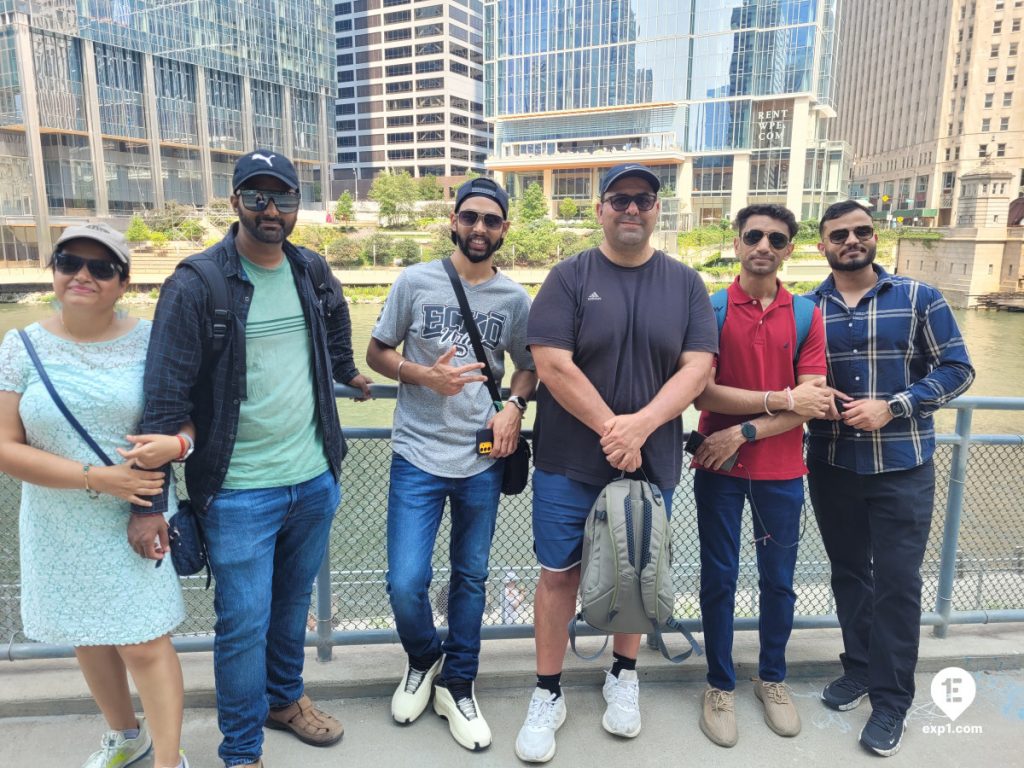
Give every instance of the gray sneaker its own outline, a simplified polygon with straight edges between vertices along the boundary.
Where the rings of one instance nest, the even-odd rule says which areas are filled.
[[[150,752],[152,745],[152,741],[144,717],[138,717],[139,733],[134,739],[126,739],[121,731],[110,730],[101,737],[101,749],[91,755],[89,759],[83,764],[82,768],[123,768],[140,760]]]
[[[556,698],[554,693],[538,687],[533,690],[526,719],[517,736],[515,750],[517,757],[524,762],[543,763],[552,759],[556,750],[555,734],[566,719],[566,707],[564,693]]]
[[[735,713],[735,696],[734,691],[724,691],[708,685],[704,695],[701,717],[699,723],[701,731],[715,744],[725,747],[732,747],[737,743],[738,735]]]

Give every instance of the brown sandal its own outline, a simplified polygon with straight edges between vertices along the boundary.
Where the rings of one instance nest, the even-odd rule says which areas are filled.
[[[265,726],[272,729],[292,732],[300,741],[313,746],[329,746],[338,742],[344,735],[343,725],[335,718],[317,709],[307,695],[303,695],[298,701],[285,708],[270,711],[265,722]]]

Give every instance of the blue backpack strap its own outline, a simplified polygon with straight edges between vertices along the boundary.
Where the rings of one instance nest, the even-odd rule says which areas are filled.
[[[801,295],[792,295],[796,329],[797,341],[796,347],[794,351],[794,366],[797,364],[802,346],[808,335],[813,319],[813,313],[816,305],[813,301]]]
[[[710,297],[711,304],[715,314],[720,339],[726,317],[728,308],[728,288],[722,288]]]

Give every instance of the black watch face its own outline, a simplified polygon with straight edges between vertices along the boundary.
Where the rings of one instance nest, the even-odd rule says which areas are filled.
[[[741,433],[748,441],[756,439],[756,427],[748,422],[741,425]]]

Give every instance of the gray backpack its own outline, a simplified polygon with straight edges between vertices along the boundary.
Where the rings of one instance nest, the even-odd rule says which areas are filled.
[[[692,636],[673,615],[675,595],[671,563],[671,531],[666,508],[660,490],[648,481],[619,479],[608,484],[594,502],[586,522],[580,585],[581,610],[568,626],[573,653],[586,660],[596,659],[604,650],[605,645],[593,656],[584,656],[576,650],[576,625],[581,619],[595,629],[610,633],[647,633],[655,637],[660,651],[670,662],[679,663],[695,652],[702,656],[702,650]],[[670,656],[662,634],[664,630],[678,631],[689,641],[690,649],[676,656]]]

